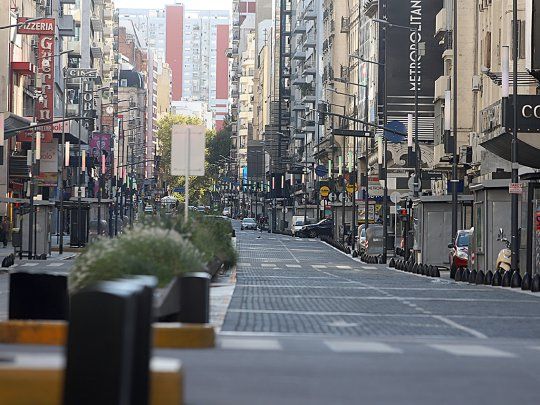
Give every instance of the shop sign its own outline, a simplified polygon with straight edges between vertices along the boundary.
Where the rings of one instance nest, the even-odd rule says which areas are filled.
[[[29,20],[33,20],[33,18],[23,17],[19,17],[17,20],[17,34],[34,35],[55,35],[55,18],[42,18],[37,20],[26,22]]]

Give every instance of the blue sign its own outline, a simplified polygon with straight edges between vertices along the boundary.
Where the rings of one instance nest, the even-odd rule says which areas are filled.
[[[318,165],[315,169],[315,172],[318,177],[325,177],[328,175],[328,171],[326,166],[322,165]]]
[[[185,187],[177,187],[173,189],[173,192],[178,193],[185,193]]]
[[[405,134],[407,133],[407,129],[405,125],[401,121],[394,120],[387,123],[386,128]],[[394,143],[399,143],[405,140],[406,137],[387,130],[384,131],[384,136],[389,142]]]

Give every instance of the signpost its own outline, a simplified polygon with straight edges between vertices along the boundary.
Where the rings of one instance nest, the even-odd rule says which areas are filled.
[[[398,209],[398,205],[400,201],[402,196],[399,192],[396,191],[391,193],[390,197],[391,203],[392,201],[395,205],[395,213],[394,234],[394,257],[396,257],[397,237],[397,227]]]
[[[81,78],[97,78],[97,69],[91,68],[67,68],[66,71],[66,77],[70,79]]]
[[[174,125],[172,130],[171,167],[171,175],[178,176],[185,176],[185,201],[184,218],[187,223],[188,219],[189,203],[189,176],[204,176],[205,170],[204,166],[205,160],[205,129],[203,126],[187,125]]]

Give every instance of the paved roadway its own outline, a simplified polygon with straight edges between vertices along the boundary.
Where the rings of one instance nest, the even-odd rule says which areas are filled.
[[[180,358],[185,365],[187,404],[326,404],[539,404],[537,389],[540,383],[540,296],[505,289],[456,283],[447,278],[433,279],[392,270],[380,265],[365,265],[350,258],[319,241],[294,239],[290,237],[250,231],[238,231],[239,264],[236,275],[237,282],[218,339],[218,348],[211,350],[158,350],[158,355]],[[57,348],[0,346],[0,355],[4,351],[61,351]],[[228,302],[228,297],[221,297],[219,301]]]

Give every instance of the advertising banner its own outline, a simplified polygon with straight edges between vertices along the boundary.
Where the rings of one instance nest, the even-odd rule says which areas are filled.
[[[380,50],[381,62],[386,64],[387,82],[387,121],[397,120],[406,123],[408,113],[414,113],[415,80],[418,75],[419,114],[419,132],[420,140],[433,140],[434,107],[433,103],[435,82],[443,73],[442,48],[435,36],[435,23],[436,16],[443,7],[443,0],[417,0],[413,1],[393,0],[385,0],[379,2],[382,17],[394,26],[379,24],[380,31],[386,32],[386,53],[382,45]],[[416,68],[416,41],[420,43],[418,56],[419,62]],[[381,91],[379,106],[383,106],[384,102],[384,95]],[[379,88],[383,88],[382,82]]]

